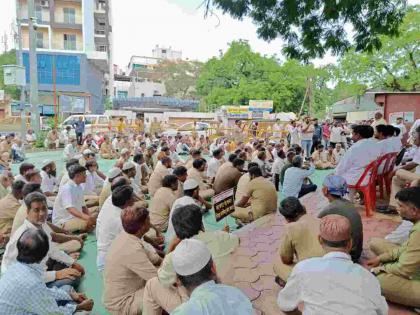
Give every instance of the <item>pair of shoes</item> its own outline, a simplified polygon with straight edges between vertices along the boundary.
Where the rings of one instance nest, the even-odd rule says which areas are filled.
[[[395,208],[388,206],[378,206],[376,211],[379,213],[389,215],[397,215],[399,214],[397,210]]]

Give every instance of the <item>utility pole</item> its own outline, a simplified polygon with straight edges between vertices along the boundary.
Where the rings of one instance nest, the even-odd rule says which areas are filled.
[[[28,27],[29,31],[29,51],[30,73],[30,93],[31,115],[31,125],[37,134],[40,130],[40,126],[38,106],[38,91],[37,68],[36,40],[36,35],[34,27],[36,27],[36,19],[34,9],[34,0],[27,0],[28,8],[28,19],[29,23]]]
[[[18,65],[22,67],[23,67],[22,43],[21,29],[20,10],[20,1],[16,1],[16,13],[17,35],[16,39],[17,43],[17,57]],[[20,97],[21,119],[21,140],[25,142],[26,128],[26,110],[25,105],[26,101],[25,92],[25,85],[23,85],[22,87],[21,85]]]

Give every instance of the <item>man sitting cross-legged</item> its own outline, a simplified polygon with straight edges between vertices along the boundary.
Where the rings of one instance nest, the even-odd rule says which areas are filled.
[[[214,258],[214,262],[217,268],[219,276],[223,280],[227,277],[230,264],[231,254],[239,245],[239,238],[235,235],[229,233],[225,231],[205,231],[203,226],[201,209],[196,205],[191,204],[174,209],[172,217],[172,222],[176,235],[169,245],[168,252],[158,272],[158,277],[148,281],[145,288],[143,304],[145,314],[152,315],[156,315],[161,314],[162,308],[169,313],[186,299],[185,293],[176,286],[176,274],[173,268],[172,262],[171,253],[181,240],[188,239],[197,239],[203,241],[208,247]]]
[[[106,256],[109,249],[113,241],[120,233],[123,229],[121,221],[121,214],[123,210],[135,203],[135,195],[131,186],[126,178],[121,176],[114,179],[111,187],[112,191],[112,195],[107,198],[98,216],[96,229],[97,247],[97,266],[100,271],[103,270]]]
[[[83,267],[67,254],[57,248],[51,239],[52,229],[46,224],[47,214],[47,208],[46,199],[44,195],[38,192],[34,192],[25,196],[25,203],[27,207],[27,217],[22,226],[18,228],[11,238],[6,248],[1,269],[3,275],[7,270],[16,260],[18,254],[17,247],[17,243],[20,236],[27,230],[31,228],[41,229],[47,233],[49,241],[49,250],[46,258],[42,260],[41,264],[43,268],[44,281],[50,286],[76,285],[79,279],[84,273]]]
[[[143,294],[146,281],[156,276],[157,272],[157,266],[161,264],[161,259],[150,245],[143,241],[144,234],[150,229],[150,222],[148,210],[141,207],[133,206],[123,210],[121,215],[122,225],[124,230],[115,238],[108,252],[105,263],[104,278],[104,294],[103,299],[105,307],[114,314],[142,314],[143,304]]]
[[[319,257],[324,256],[325,252],[318,240],[320,220],[307,213],[305,208],[300,202],[298,198],[292,197],[288,197],[280,203],[279,211],[285,218],[288,223],[286,226],[286,231],[284,235],[279,249],[280,261],[276,261],[274,265],[274,271],[277,275],[276,282],[284,286],[292,270],[296,263],[305,259],[313,257]]]
[[[332,214],[321,218],[319,241],[327,253],[323,257],[311,258],[299,262],[294,268],[288,279],[286,286],[279,292],[277,302],[282,312],[297,312],[298,305],[303,303],[303,314],[350,314],[383,315],[388,314],[388,306],[384,298],[381,294],[381,289],[378,280],[367,270],[361,266],[352,262],[349,253],[352,247],[351,232],[351,226],[349,221],[346,217]]]
[[[95,228],[97,213],[89,213],[89,211],[85,204],[83,188],[81,184],[86,182],[86,168],[79,165],[72,165],[68,171],[70,180],[65,185],[60,187],[57,197],[54,204],[52,221],[55,224],[64,228],[65,230],[73,232],[77,231],[90,232]]]
[[[410,221],[414,224],[409,235],[408,241],[399,247],[390,243],[376,244],[376,253],[380,255],[368,261],[368,265],[375,268],[371,271],[377,275],[383,294],[389,301],[408,306],[420,308],[420,210],[420,187],[406,188],[398,192],[395,197],[398,203],[398,211],[404,219]]]
[[[48,226],[51,228],[52,232],[51,234],[52,240],[56,244],[59,249],[64,251],[69,254],[74,258],[79,258],[79,252],[82,247],[87,234],[73,235],[67,231],[47,221]],[[18,210],[14,219],[13,223],[12,232],[12,236],[19,227],[23,225],[25,220],[27,217],[27,207],[25,203],[23,203]],[[32,192],[37,192],[42,193],[40,184],[34,183],[26,183],[22,190],[23,199]]]
[[[17,253],[16,262],[12,264],[0,279],[0,314],[58,314],[69,315],[79,311],[91,311],[93,307],[93,300],[87,299],[85,295],[75,292],[72,287],[68,286],[47,288],[44,282],[43,275],[43,262],[46,258],[50,250],[50,241],[48,236],[42,229],[34,228],[29,228],[22,233],[17,242]]]

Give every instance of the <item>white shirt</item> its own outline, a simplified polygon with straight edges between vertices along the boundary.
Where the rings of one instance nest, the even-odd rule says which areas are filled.
[[[276,157],[272,166],[272,173],[275,174],[280,174],[282,169],[285,164],[284,160],[278,157]]]
[[[40,174],[42,178],[41,186],[41,190],[44,192],[49,192],[53,193],[55,190],[58,184],[57,182],[57,178],[53,176],[51,176],[44,171],[42,170],[40,173]]]
[[[414,224],[411,222],[406,220],[402,220],[401,224],[393,231],[385,237],[386,240],[392,243],[399,245],[401,245],[407,241],[409,237],[410,232]]]
[[[402,139],[401,138],[407,133],[407,130],[404,124],[405,123],[397,124],[396,123],[391,125],[393,126],[400,129],[400,135],[399,133],[398,138]]]
[[[207,177],[210,178],[215,178],[216,175],[219,168],[221,164],[220,160],[217,159],[213,157],[209,160],[207,167]]]
[[[378,146],[379,145],[381,152],[380,156],[381,155],[382,156],[389,153],[400,152],[400,151],[402,147],[401,139],[397,137],[390,137],[383,140],[377,142]]]
[[[338,143],[342,142],[342,138],[341,133],[343,132],[343,128],[339,127],[332,127],[331,130],[330,138],[330,142],[337,143]]]
[[[289,125],[288,128],[288,130],[290,134],[291,139],[290,142],[291,146],[293,144],[299,144],[300,146],[300,142],[299,131],[300,131],[299,127],[294,127],[291,125]]]
[[[282,127],[280,124],[275,123],[273,126],[272,131],[273,129],[273,137],[276,138],[281,138],[281,133],[283,128]]]
[[[97,195],[101,192],[104,182],[104,180],[95,172],[86,171],[86,182],[82,185],[84,192],[85,195]]]
[[[133,180],[137,186],[140,186],[141,184],[142,176],[141,165],[133,161],[134,165],[135,163],[136,174]]]
[[[52,220],[53,224],[60,225],[65,223],[74,218],[74,216],[68,212],[67,208],[76,208],[80,213],[85,205],[84,198],[84,193],[83,189],[81,185],[77,185],[73,180],[69,180],[65,185],[60,187],[59,191],[54,203]]]
[[[111,146],[113,150],[118,151],[118,139],[115,137],[112,141]]]
[[[28,134],[27,132],[26,137],[26,141],[28,142],[32,142],[36,141],[36,134],[32,133],[33,134]]]
[[[381,294],[381,290],[379,282],[374,275],[361,266],[352,262],[351,258],[348,254],[340,252],[331,252],[321,257],[312,258],[301,261],[294,267],[285,287],[280,292],[278,296],[277,302],[281,310],[285,312],[291,311],[297,308],[300,302],[304,304],[303,314],[308,315],[333,315],[337,314],[344,315],[353,315],[357,314],[370,315],[383,315],[388,314],[388,306],[386,300]]]
[[[342,148],[341,149],[339,153],[336,149],[336,147],[333,151],[333,154],[337,163],[339,163],[344,155],[346,151]]]
[[[42,228],[48,237],[49,245],[49,250],[46,256],[40,263],[44,268],[45,272],[44,277],[45,282],[50,282],[56,280],[56,271],[47,271],[47,261],[50,257],[52,259],[70,266],[74,263],[74,259],[73,259],[63,251],[60,250],[52,240],[51,235],[52,231],[50,227],[45,223],[42,226]],[[6,247],[1,266],[1,273],[4,274],[10,265],[15,262],[18,254],[17,243],[21,235],[27,230],[31,228],[36,228],[31,222],[26,219],[23,223],[15,232],[11,237]]]
[[[78,153],[77,149],[73,146],[74,145],[70,143],[68,144],[67,144],[63,151],[63,156],[65,160],[69,160],[70,159],[75,158]]]
[[[97,250],[97,265],[98,269],[103,270],[104,266],[106,255],[110,246],[111,246],[112,242],[116,237],[123,229],[121,219],[121,215],[122,209],[118,207],[113,205],[112,200],[112,194],[105,201],[98,216],[96,226]]]
[[[27,183],[27,181],[23,175],[19,174],[16,176],[15,175],[14,181],[18,181],[19,180],[25,182],[23,183]]]
[[[170,153],[170,157],[172,161],[172,162],[174,165],[180,162],[182,162],[177,152],[175,151],[171,151]]]
[[[368,165],[373,161],[377,159],[380,155],[380,146],[377,145],[377,141],[372,138],[368,139],[364,139],[360,140],[351,146],[349,150],[345,154],[342,158],[336,169],[335,174],[341,176],[346,180],[347,184],[353,185],[356,184],[360,177],[363,173],[367,165]]]
[[[410,129],[409,134],[409,136],[413,138],[416,132],[416,130],[420,125],[420,119],[417,119],[414,123]]]
[[[165,239],[169,242],[171,241],[176,234],[175,233],[174,228],[172,222],[172,215],[175,209],[184,206],[194,204],[200,207],[201,209],[201,204],[197,203],[199,202],[193,198],[189,196],[184,196],[179,198],[173,203],[169,216],[169,220],[168,227],[167,231],[165,235]]]
[[[282,188],[282,192],[285,197],[298,197],[300,191],[305,178],[311,175],[315,172],[315,168],[312,166],[308,169],[304,169],[296,167],[291,167],[287,169],[284,176],[284,180]]]

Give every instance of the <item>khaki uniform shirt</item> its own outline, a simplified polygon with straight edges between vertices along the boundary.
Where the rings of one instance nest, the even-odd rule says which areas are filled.
[[[18,210],[21,205],[21,204],[11,193],[7,195],[7,196],[0,200],[0,233],[3,234],[9,234],[11,231],[13,223],[14,218]]]
[[[113,314],[141,314],[144,287],[147,281],[157,275],[157,269],[153,264],[158,258],[155,257],[156,253],[152,253],[146,249],[141,240],[135,236],[122,231],[114,240],[107,254],[103,276],[104,280],[104,292],[103,299],[105,307]]]
[[[235,196],[235,200],[239,200],[243,198],[242,197],[246,195],[247,191],[247,186],[250,181],[250,178],[249,173],[244,173],[240,178],[237,184],[237,186]]]
[[[101,144],[100,151],[101,156],[103,154],[110,154],[112,152],[112,148],[110,143],[104,142]]]
[[[148,191],[150,196],[153,196],[155,192],[156,192],[158,188],[162,187],[162,181],[165,176],[170,174],[169,170],[162,164],[158,164],[160,165],[157,165],[150,178],[148,184]]]
[[[274,185],[268,180],[261,176],[251,180],[247,186],[246,196],[250,196],[251,208],[254,214],[254,218],[256,219],[265,215],[266,214],[276,211],[277,207],[277,192]]]
[[[212,258],[216,266],[217,273],[223,282],[227,282],[226,279],[230,270],[230,260],[231,254],[239,245],[239,237],[236,235],[222,231],[203,232],[201,231],[191,238],[203,241],[207,246],[212,254]],[[176,274],[173,268],[171,257],[172,253],[168,253],[165,257],[158,271],[158,277],[163,286],[169,287],[176,283]]]
[[[189,169],[188,169],[187,173],[188,175],[188,179],[192,179],[196,180],[199,184],[199,189],[202,190],[200,191],[209,189],[211,187],[206,183],[205,182],[205,178],[204,173],[199,171],[193,167]]]
[[[0,142],[0,154],[4,152],[6,152],[10,153],[11,151],[11,144],[9,144],[6,140],[2,140],[4,141]]]
[[[153,225],[162,231],[166,231],[168,226],[169,214],[173,204],[177,197],[172,189],[165,187],[160,187],[155,193],[151,201],[149,209],[150,213],[150,220]]]
[[[286,257],[290,259],[296,258],[297,262],[308,258],[317,257],[322,257],[325,253],[318,240],[320,220],[308,214],[305,214],[297,221],[286,225],[286,230],[279,249],[279,253],[280,257]]]
[[[107,179],[103,186],[99,196],[99,207],[101,208],[105,201],[111,194],[111,184]]]
[[[237,187],[236,186],[243,173],[239,171],[236,167],[230,166],[229,166],[224,169],[223,173],[217,173],[213,186],[216,194],[220,193],[231,188]]]
[[[389,252],[383,254],[379,256],[381,262],[386,264],[380,267],[384,272],[408,279],[420,281],[420,220],[411,229],[408,240],[401,246]]]

